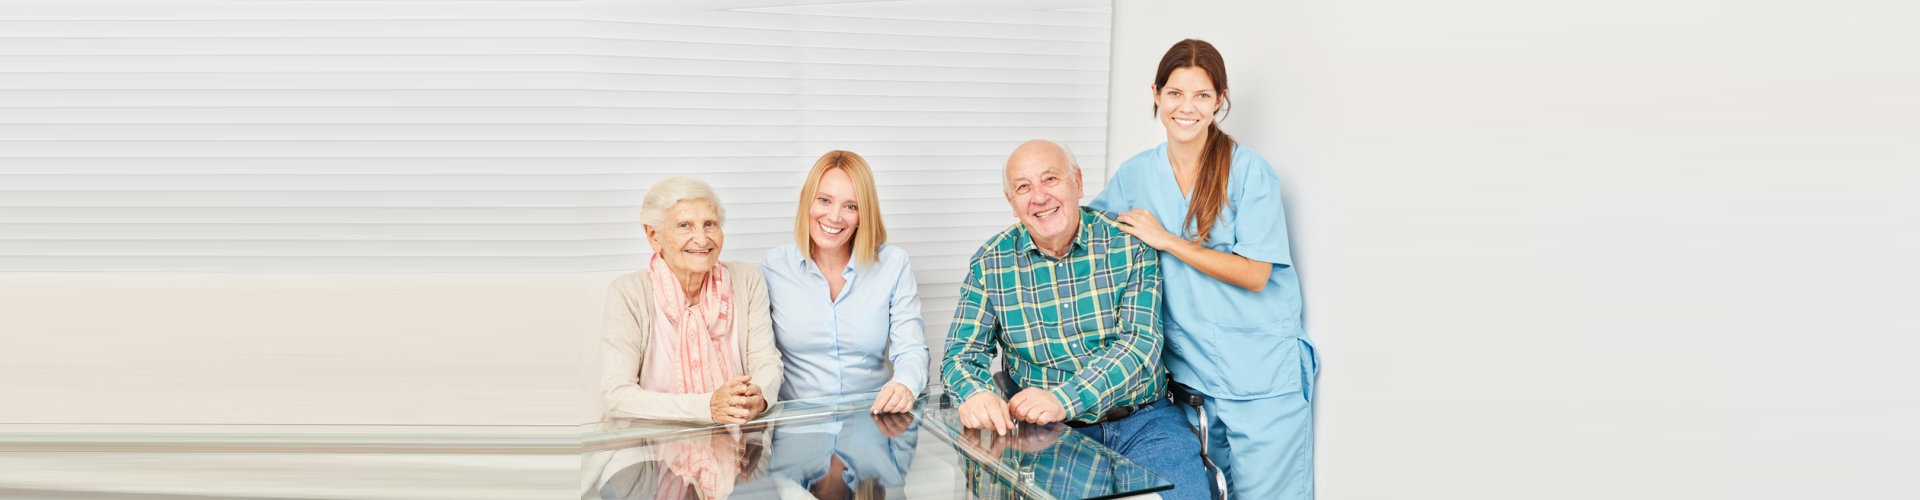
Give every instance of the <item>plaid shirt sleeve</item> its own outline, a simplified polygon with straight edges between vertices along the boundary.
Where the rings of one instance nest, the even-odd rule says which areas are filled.
[[[1133,395],[1122,392],[1138,385],[1130,382],[1160,376],[1148,370],[1158,371],[1163,344],[1158,320],[1161,307],[1158,252],[1136,239],[1129,237],[1129,257],[1133,263],[1115,312],[1119,339],[1104,350],[1097,358],[1085,364],[1089,368],[1077,372],[1070,378],[1049,391],[1066,406],[1068,415],[1101,415],[1117,406],[1120,398]]]
[[[962,283],[958,305],[946,341],[946,351],[940,368],[948,391],[958,396],[957,400],[963,402],[975,394],[983,391],[994,392],[990,368],[999,326],[998,319],[988,306],[989,300],[983,281],[982,254],[976,254]]]

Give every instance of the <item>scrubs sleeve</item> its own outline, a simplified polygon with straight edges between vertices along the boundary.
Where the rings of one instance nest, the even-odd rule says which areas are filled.
[[[978,393],[995,391],[989,368],[995,349],[995,343],[1000,327],[989,303],[983,278],[982,253],[976,253],[961,286],[959,302],[947,336],[941,371],[948,391],[955,395],[960,402]]]
[[[1243,172],[1234,206],[1236,215],[1234,241],[1231,252],[1247,258],[1280,266],[1291,266],[1290,246],[1281,196],[1279,179],[1268,162],[1249,150],[1243,149],[1237,152],[1235,169]]]
[[[925,342],[924,322],[921,313],[921,303],[917,289],[917,282],[912,271],[910,261],[902,254],[895,286],[890,294],[889,313],[889,359],[894,370],[890,381],[901,383],[916,397],[922,393],[927,383],[929,365],[928,348]]]

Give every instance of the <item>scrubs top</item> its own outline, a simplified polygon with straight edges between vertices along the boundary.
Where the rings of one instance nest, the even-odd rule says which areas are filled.
[[[1167,252],[1161,254],[1164,305],[1162,323],[1168,342],[1167,365],[1175,380],[1216,398],[1250,400],[1309,390],[1317,363],[1302,324],[1302,297],[1297,275],[1293,267],[1278,178],[1269,163],[1255,152],[1235,144],[1227,188],[1228,202],[1218,214],[1204,247],[1274,264],[1268,283],[1259,293],[1210,277]],[[1188,198],[1180,190],[1167,155],[1167,144],[1137,155],[1121,164],[1102,192],[1088,205],[1093,209],[1117,213],[1136,208],[1148,209],[1170,233],[1186,239],[1195,231],[1182,227],[1189,207]]]
[[[887,382],[900,382],[917,397],[926,385],[930,366],[917,287],[905,250],[885,244],[878,251],[879,260],[871,268],[860,269],[853,263],[838,271],[846,281],[838,298],[829,298],[829,286],[819,266],[802,255],[796,244],[787,244],[769,251],[761,267],[767,283],[774,332],[783,363],[784,381],[778,399],[787,400],[866,393],[880,390]]]

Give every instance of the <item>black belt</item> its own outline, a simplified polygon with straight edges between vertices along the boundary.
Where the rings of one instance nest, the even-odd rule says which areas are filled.
[[[1107,412],[1099,419],[1090,423],[1084,423],[1072,421],[1065,422],[1069,427],[1078,428],[1091,426],[1123,419],[1135,413],[1146,409],[1161,400],[1157,399],[1146,403],[1134,405],[1119,407],[1113,409]]]

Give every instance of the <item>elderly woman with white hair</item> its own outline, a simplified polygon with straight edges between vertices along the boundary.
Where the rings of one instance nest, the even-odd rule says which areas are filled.
[[[690,177],[670,177],[651,187],[644,197],[641,220],[653,252],[645,269],[618,277],[611,286],[605,311],[601,388],[608,417],[657,419],[734,424],[747,422],[766,410],[770,396],[778,394],[783,368],[769,317],[769,305],[766,284],[756,263],[719,263],[723,240],[724,208],[708,184]]]

